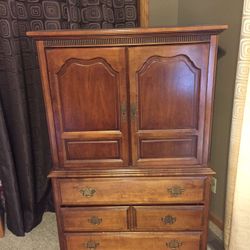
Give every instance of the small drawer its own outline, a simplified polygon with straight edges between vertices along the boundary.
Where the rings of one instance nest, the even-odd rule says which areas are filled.
[[[110,233],[96,234],[66,234],[66,238],[67,250],[84,250],[82,249],[91,250],[155,250],[200,250],[201,240],[201,233],[197,232],[193,233],[155,233],[152,232],[148,233],[126,233],[114,234]]]
[[[89,231],[87,232],[94,231],[128,231],[127,215],[128,207],[100,207],[96,208],[88,207],[83,208],[61,208],[61,212],[64,231]]]
[[[189,230],[202,230],[204,223],[204,207],[202,206],[154,206],[146,207],[142,206],[134,207],[135,215],[135,222],[134,229],[140,231],[151,231],[184,230],[182,231]]]
[[[143,204],[157,204],[200,203],[204,203],[204,197],[205,177],[187,178],[163,178],[153,177],[151,178],[128,178],[78,179],[62,179],[58,180],[59,188],[59,193],[62,205],[114,205]]]

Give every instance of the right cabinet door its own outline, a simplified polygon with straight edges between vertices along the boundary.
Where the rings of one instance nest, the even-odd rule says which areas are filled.
[[[181,165],[202,164],[205,116],[209,53],[209,44],[204,43],[202,44],[172,45],[137,47],[129,48],[130,102],[131,133],[132,153],[132,160],[133,164],[139,166]]]

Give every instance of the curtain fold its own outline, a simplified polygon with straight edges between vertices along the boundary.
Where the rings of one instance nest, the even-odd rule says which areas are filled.
[[[6,202],[7,226],[14,234],[21,236],[28,232],[40,222],[44,211],[52,209],[51,194],[51,186],[47,176],[52,166],[49,147],[49,142],[41,87],[41,83],[36,48],[34,41],[26,36],[26,32],[32,30],[90,28],[113,28],[134,27],[138,25],[137,0],[4,0],[0,1],[0,148],[0,179],[2,180]]]
[[[231,133],[229,157],[228,176],[226,206],[224,237],[225,247],[226,250],[248,250],[250,243],[250,167],[250,102],[250,25],[250,0],[245,0],[243,12],[240,45],[237,70],[234,102]]]

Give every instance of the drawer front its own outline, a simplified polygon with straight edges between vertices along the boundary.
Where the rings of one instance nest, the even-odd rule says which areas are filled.
[[[139,206],[134,207],[136,216],[135,225],[135,230],[142,231],[154,231],[175,230],[202,230],[204,222],[204,206],[157,206],[159,207],[154,206],[148,207]]]
[[[95,208],[91,208],[85,207],[87,208],[62,208],[61,210],[63,226],[64,231],[128,231],[128,217],[127,215],[128,211],[128,207],[109,207],[101,208],[103,207]]]
[[[100,205],[137,204],[146,204],[191,203],[200,203],[204,202],[204,195],[205,177],[187,178],[159,178],[155,177],[155,178],[112,178],[94,179],[59,179],[59,188],[62,205]]]
[[[66,238],[67,250],[119,250],[183,250],[200,250],[201,233],[173,233],[175,234],[167,233],[169,234],[161,233],[122,233],[120,234],[66,234]]]

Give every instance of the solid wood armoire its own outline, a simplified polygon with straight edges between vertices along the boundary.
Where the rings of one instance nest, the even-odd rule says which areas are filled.
[[[61,249],[77,250],[205,250],[207,241],[208,214],[210,190],[210,179],[214,172],[208,167],[211,128],[215,70],[216,66],[218,34],[228,27],[225,26],[204,26],[196,27],[159,28],[112,30],[40,31],[27,33],[36,39],[43,83],[43,88],[54,168],[51,173]]]

